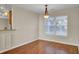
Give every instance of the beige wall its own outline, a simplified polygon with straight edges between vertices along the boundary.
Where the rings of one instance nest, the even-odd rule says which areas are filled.
[[[26,10],[25,9],[14,6],[13,7],[13,28],[17,30],[14,32],[13,42],[15,43],[13,45],[15,46],[21,44],[30,42],[34,40],[37,40],[38,38],[38,27],[37,29],[38,25],[38,15],[30,11]]]
[[[79,39],[79,8],[72,8],[68,9],[65,9],[54,12],[51,12],[51,16],[60,16],[67,15],[68,17],[68,33],[67,37],[61,37],[63,36],[59,37],[61,36],[56,36],[50,35],[52,36],[45,35],[44,31],[43,26],[44,19],[42,15],[39,16],[39,39],[43,39],[51,41],[55,41],[64,43],[68,44],[79,45],[79,41],[78,43]]]
[[[13,15],[12,13],[13,19],[13,29],[17,30],[15,31],[0,31],[0,52],[3,52],[13,48],[17,47],[21,45],[26,44],[30,42],[34,41],[38,39],[38,15],[37,14],[25,9],[18,7],[17,8],[14,4],[12,7]],[[7,20],[0,20],[0,29],[3,29],[7,24]]]

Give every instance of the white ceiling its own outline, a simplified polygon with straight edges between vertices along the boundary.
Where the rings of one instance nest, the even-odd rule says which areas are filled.
[[[38,14],[44,13],[45,8],[44,4],[16,4],[18,5],[14,5],[25,9],[27,9],[36,13],[40,13]],[[68,8],[79,7],[79,4],[48,4],[48,11],[52,11],[50,10],[54,11],[64,9]]]

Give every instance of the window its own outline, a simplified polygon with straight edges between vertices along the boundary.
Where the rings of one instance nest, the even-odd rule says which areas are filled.
[[[67,16],[57,16],[53,17],[49,17],[49,18],[45,20],[44,25],[44,29],[46,34],[51,35],[57,35],[66,36],[67,34]]]

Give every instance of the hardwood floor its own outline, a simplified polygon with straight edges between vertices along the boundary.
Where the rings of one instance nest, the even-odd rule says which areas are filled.
[[[40,40],[39,43],[39,50],[40,52],[39,53],[52,54],[74,54],[78,53],[78,47],[76,46],[68,45],[60,43],[52,42]]]
[[[1,54],[77,54],[78,52],[78,47],[76,46],[68,45],[59,43],[46,41],[42,40],[38,40],[33,42],[19,47],[8,51]]]

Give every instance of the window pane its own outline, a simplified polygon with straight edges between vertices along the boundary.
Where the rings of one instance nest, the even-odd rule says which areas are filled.
[[[66,36],[67,34],[67,16],[59,16],[57,17],[56,18],[56,35],[61,35]]]
[[[46,21],[45,19],[44,25],[45,23],[44,27],[45,25],[45,32],[48,34],[54,34],[55,36],[55,26],[56,28],[55,24],[56,26],[55,19],[54,17],[49,17]]]

